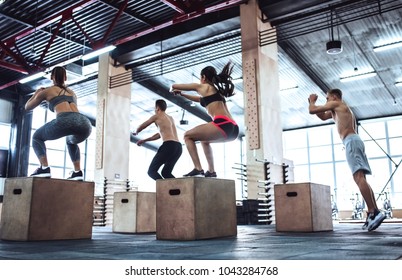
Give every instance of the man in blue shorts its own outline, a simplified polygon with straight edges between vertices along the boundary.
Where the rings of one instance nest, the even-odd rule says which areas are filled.
[[[309,98],[309,113],[317,115],[322,120],[327,120],[332,118],[335,122],[339,135],[345,146],[347,162],[352,172],[354,180],[359,188],[360,192],[364,199],[368,208],[367,219],[362,228],[371,231],[379,227],[385,218],[385,215],[378,209],[372,188],[368,183],[366,179],[366,174],[371,174],[371,170],[366,156],[364,144],[360,137],[356,131],[356,120],[351,109],[342,101],[342,91],[338,89],[332,89],[327,92],[327,102],[323,105],[319,106],[315,104],[318,97],[316,94],[311,94]]]

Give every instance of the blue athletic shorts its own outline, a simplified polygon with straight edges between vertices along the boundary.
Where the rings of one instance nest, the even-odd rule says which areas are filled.
[[[346,158],[353,175],[358,171],[362,169],[365,174],[371,175],[371,171],[365,152],[365,147],[363,142],[358,134],[350,134],[343,139],[343,143],[345,147],[346,154]]]

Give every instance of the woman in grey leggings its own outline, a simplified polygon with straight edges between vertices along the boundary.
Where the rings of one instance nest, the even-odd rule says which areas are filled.
[[[56,113],[56,118],[48,123],[37,129],[32,138],[32,145],[41,165],[31,176],[38,177],[51,177],[51,173],[47,158],[45,141],[58,139],[62,137],[66,136],[66,141],[69,154],[74,166],[74,171],[68,179],[77,180],[83,180],[83,175],[80,164],[80,152],[78,144],[87,139],[91,132],[92,128],[91,124],[88,118],[79,112],[77,106],[77,99],[75,93],[70,89],[65,86],[66,76],[66,70],[62,67],[56,67],[52,70],[51,77],[54,85],[50,87],[38,89],[28,101],[25,106],[25,110],[31,110],[37,107],[43,101],[47,102],[51,111]]]

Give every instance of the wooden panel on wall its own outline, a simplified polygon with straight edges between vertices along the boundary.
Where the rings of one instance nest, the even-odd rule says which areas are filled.
[[[251,150],[260,148],[259,125],[258,99],[256,77],[256,64],[254,59],[245,62],[243,68],[243,75],[244,91],[247,96],[246,99],[247,99],[246,103],[247,119],[246,117],[247,127],[248,145]]]

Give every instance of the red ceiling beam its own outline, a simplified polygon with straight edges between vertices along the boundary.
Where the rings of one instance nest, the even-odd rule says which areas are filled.
[[[100,43],[101,46],[99,47],[103,47],[105,44],[111,32],[117,23],[118,19],[119,19],[126,8],[128,4],[128,0],[126,0],[121,6],[118,11],[117,14],[113,20],[113,21],[110,25],[103,38]]]
[[[233,7],[248,2],[248,0],[228,0],[210,7],[208,7],[201,11],[197,11],[183,15],[181,15],[167,22],[149,28],[134,34],[122,39],[117,40],[114,44],[116,46],[130,41],[140,37],[162,29],[173,25],[179,23],[184,22],[188,20],[193,19],[204,14],[206,14]],[[165,2],[167,0],[162,0]]]
[[[28,71],[19,65],[18,65],[4,61],[0,60],[0,67],[4,68],[18,72],[22,73],[23,74],[28,74]]]
[[[23,68],[25,72],[29,72],[28,71],[30,68],[26,62],[23,57],[18,54],[17,54],[12,50],[10,48],[7,44],[0,41],[0,48],[3,49],[4,53],[5,53],[12,58],[19,64],[21,68]],[[19,70],[18,72],[20,72]]]
[[[181,14],[185,14],[187,9],[183,6],[183,2],[178,1],[174,0],[159,0],[169,6],[175,10],[179,13]]]
[[[233,7],[248,2],[248,0],[229,0],[218,4],[182,15],[179,16],[169,21],[153,27],[144,30],[122,39],[118,40],[113,44],[117,46],[140,37],[173,25],[179,23],[187,21],[202,15]],[[61,21],[71,19],[74,21],[73,12],[99,0],[84,0],[86,1],[81,1],[65,10],[58,13],[40,22],[36,28],[29,28],[9,38],[5,41],[6,45],[1,46],[14,45],[17,40],[29,35],[37,30],[49,25],[59,20]],[[119,11],[112,25],[106,33],[102,41],[106,40],[109,33],[116,23],[122,12],[125,9],[127,0],[125,1]],[[0,61],[0,66],[8,65],[10,70],[12,66],[16,71],[20,70],[25,71],[25,69],[22,69],[15,65],[9,64],[3,61]],[[4,85],[0,85],[0,90],[16,84],[20,80],[16,80]],[[172,7],[180,10],[177,4],[173,5],[173,1],[169,0],[161,0]],[[23,63],[18,57],[16,62]],[[98,42],[94,42],[95,46]],[[85,36],[88,36],[84,33]]]
[[[7,88],[18,83],[19,81],[20,80],[15,80],[6,84],[0,85],[0,90],[6,89]]]
[[[74,17],[73,15],[71,19],[72,20],[81,32],[90,43],[92,45],[96,44],[95,43],[86,32],[79,23],[79,21],[78,23]]]
[[[42,65],[43,60],[47,53],[50,47],[53,43],[62,26],[62,24],[65,22],[64,15],[61,20],[59,22],[55,31],[53,31],[52,37],[51,37],[41,55],[41,56],[35,64],[39,66]]]
[[[93,3],[99,0],[85,0],[78,3],[43,20],[35,27],[28,28],[8,38],[0,43],[0,47],[4,50],[4,52],[16,61],[20,65],[16,65],[10,66],[6,61],[2,60],[0,66],[4,66],[4,68],[11,69],[21,73],[32,72],[38,69],[33,69],[28,65],[23,57],[15,53],[11,50],[12,46],[16,48],[16,41],[29,35],[59,20],[63,23],[63,20],[71,19],[73,12]],[[41,64],[46,53],[54,39],[54,35],[51,40],[48,44],[40,59],[39,58],[38,64]],[[8,67],[5,66],[8,65]]]
[[[81,9],[99,0],[84,0],[86,1],[81,1],[78,3],[70,7],[51,16],[38,23],[37,27],[28,28],[9,38],[5,40],[6,45],[8,43],[14,44],[14,42],[33,33],[39,29],[41,29],[57,21],[64,15],[66,19],[66,20],[71,18],[74,11]]]

